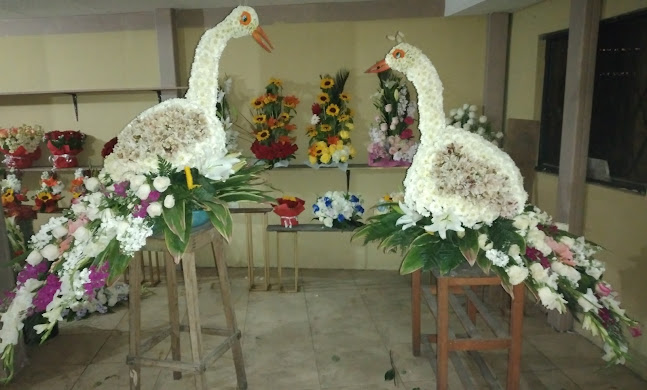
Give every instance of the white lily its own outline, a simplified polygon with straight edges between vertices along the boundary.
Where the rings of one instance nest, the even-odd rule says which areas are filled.
[[[464,230],[458,217],[450,210],[439,214],[432,217],[432,225],[425,226],[424,229],[428,232],[438,232],[438,233],[442,239],[446,239],[446,234],[447,230],[451,230],[459,232],[463,232]]]
[[[416,225],[417,222],[422,219],[422,216],[415,211],[407,207],[403,202],[399,202],[399,206],[402,211],[405,214],[399,218],[396,222],[396,226],[403,225],[401,230],[405,230]]]

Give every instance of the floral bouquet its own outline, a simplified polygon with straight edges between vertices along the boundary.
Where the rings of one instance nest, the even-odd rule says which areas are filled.
[[[49,171],[44,171],[41,175],[41,187],[38,192],[34,197],[35,205],[33,206],[33,210],[43,213],[52,213],[58,211],[58,202],[62,197],[62,191],[64,187],[63,183],[57,179],[56,173]]]
[[[272,77],[265,89],[265,94],[254,99],[251,104],[256,114],[253,119],[254,135],[256,139],[251,146],[251,150],[258,159],[266,162],[273,167],[287,166],[290,160],[295,158],[294,154],[298,148],[295,143],[295,137],[291,136],[292,132],[296,129],[296,125],[290,123],[294,116],[299,99],[294,96],[282,96],[282,81]]]
[[[317,101],[312,106],[311,124],[307,129],[307,133],[310,138],[308,155],[309,155],[308,165],[316,169],[322,166],[345,166],[349,160],[353,158],[356,152],[350,141],[350,131],[354,128],[353,119],[353,112],[347,105],[350,100],[350,95],[343,90],[349,75],[349,71],[341,69],[333,79],[330,75],[321,76],[320,86],[321,92],[317,97]]]
[[[87,193],[84,182],[87,176],[84,170],[80,168],[75,170],[74,177],[70,184],[70,191],[72,194],[72,198],[71,202],[75,203],[79,198]]]
[[[362,225],[360,220],[364,212],[361,199],[356,195],[350,193],[337,191],[330,191],[318,198],[313,206],[313,211],[318,220],[324,223],[326,227],[334,227],[342,229],[353,229]]]
[[[285,227],[291,227],[296,226],[299,224],[297,216],[305,210],[305,201],[299,198],[290,196],[285,196],[276,199],[277,204],[272,204],[274,213],[280,216],[281,224]]]
[[[68,168],[78,166],[78,161],[76,155],[80,153],[83,149],[83,145],[86,139],[86,135],[79,131],[68,130],[64,131],[55,130],[44,134],[44,139],[47,143],[48,148],[52,154],[51,160],[55,168]]]
[[[231,153],[238,152],[238,139],[239,133],[234,127],[235,118],[233,116],[233,107],[231,107],[227,99],[227,95],[231,93],[232,80],[229,76],[223,83],[222,88],[218,87],[216,109],[216,115],[220,120],[223,125],[223,128],[225,132],[226,144],[226,149]]]
[[[14,127],[7,129],[0,129],[0,150],[5,156],[4,163],[9,167],[21,169],[30,167],[34,161],[40,158],[41,154],[39,146],[43,136],[43,130],[41,126],[35,126],[23,125],[19,127]]]
[[[102,147],[101,155],[104,159],[113,152],[114,147],[117,143],[119,138],[115,137],[110,140],[104,144],[103,149]]]
[[[23,189],[21,181],[17,173],[12,168],[0,183],[2,194],[2,205],[4,209],[4,213],[6,217],[17,217],[20,219],[31,219],[35,217],[35,214],[29,206],[22,205],[22,202],[27,201],[27,189]]]
[[[414,123],[414,117],[417,111],[416,103],[410,100],[409,92],[404,81],[389,70],[378,74],[380,85],[380,89],[374,97],[374,105],[380,113],[375,117],[375,123],[371,128],[369,133],[371,142],[368,148],[368,164],[372,166],[389,167],[410,165],[417,150],[418,143],[413,136],[413,132],[410,126]]]
[[[491,124],[485,115],[478,116],[477,111],[478,111],[477,106],[464,103],[462,107],[450,110],[449,115],[446,119],[447,125],[457,128],[461,128],[467,131],[480,135],[488,141],[497,146],[501,147],[503,135],[502,131],[497,131],[493,129]]]

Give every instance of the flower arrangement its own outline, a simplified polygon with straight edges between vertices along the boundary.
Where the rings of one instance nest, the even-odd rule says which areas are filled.
[[[318,95],[316,101],[312,106],[312,115],[310,124],[306,130],[309,137],[308,164],[315,168],[322,166],[343,166],[354,157],[356,152],[350,140],[350,134],[354,127],[353,120],[353,111],[347,105],[351,98],[349,94],[344,91],[345,84],[349,76],[349,71],[341,69],[334,78],[329,75],[320,76],[320,87],[321,91]]]
[[[294,138],[291,134],[296,129],[296,125],[290,123],[296,113],[296,106],[299,102],[298,98],[292,95],[282,96],[282,81],[272,77],[265,89],[265,94],[253,99],[251,103],[255,113],[253,120],[255,142],[251,144],[251,150],[258,159],[266,162],[273,167],[287,166],[290,160],[295,158],[294,154],[298,149]]]
[[[361,218],[364,212],[363,203],[359,196],[347,192],[333,191],[329,191],[317,199],[313,205],[313,212],[316,218],[327,227],[334,227],[342,229],[352,229],[362,225]]]
[[[62,191],[64,188],[64,184],[57,179],[57,175],[52,171],[44,171],[41,175],[41,186],[34,198],[35,205],[33,206],[33,210],[43,213],[52,213],[58,211],[58,202],[62,197]]]
[[[392,68],[403,72],[414,82],[420,103],[420,127],[423,141],[407,173],[404,200],[391,204],[385,213],[371,217],[366,225],[357,230],[353,239],[363,238],[365,243],[376,242],[386,251],[403,253],[404,257],[400,267],[401,275],[421,270],[436,269],[445,274],[462,264],[477,265],[486,273],[494,273],[499,276],[505,289],[510,292],[510,287],[523,283],[546,309],[562,312],[568,310],[581,319],[583,327],[603,339],[605,352],[603,359],[610,363],[624,363],[628,353],[625,329],[633,336],[641,335],[640,325],[626,314],[620,306],[617,293],[601,278],[606,268],[596,257],[601,248],[593,243],[559,228],[546,213],[531,205],[525,205],[527,199],[520,173],[508,155],[479,135],[464,130],[448,131],[442,114],[442,84],[432,63],[420,50],[410,45],[401,43],[392,49],[383,62],[376,64],[373,69]]]
[[[21,127],[14,127],[7,129],[0,129],[0,147],[2,152],[5,156],[4,163],[9,167],[19,168],[20,169],[30,167],[34,161],[41,157],[39,146],[43,136],[43,128],[37,125],[33,126],[23,124]]]
[[[493,129],[491,124],[485,115],[478,116],[478,109],[476,105],[464,104],[461,107],[449,110],[449,115],[446,119],[446,124],[457,128],[461,128],[465,130],[482,136],[483,138],[497,146],[501,146],[503,135],[502,131],[497,131]]]
[[[299,222],[298,221],[297,216],[305,210],[305,201],[297,197],[289,196],[285,196],[276,199],[277,204],[272,204],[274,213],[280,216],[281,224],[285,227],[290,227],[297,226]]]
[[[234,127],[235,118],[233,118],[233,111],[227,99],[227,95],[231,92],[232,79],[228,76],[223,83],[222,88],[218,87],[216,109],[216,116],[221,120],[225,134],[226,149],[231,153],[238,152],[238,139],[239,133]]]
[[[45,133],[44,138],[52,155],[51,159],[54,167],[57,168],[68,168],[78,166],[78,161],[76,155],[80,153],[83,149],[83,145],[86,139],[86,135],[79,131],[68,130],[64,131],[55,130],[50,132]]]
[[[74,171],[74,178],[70,184],[70,191],[72,195],[72,203],[76,202],[78,198],[86,194],[87,190],[84,184],[86,178],[88,177],[83,169],[79,168]]]
[[[102,147],[101,155],[104,159],[113,152],[114,147],[117,143],[119,138],[115,137],[110,140],[104,144],[103,149]]]
[[[27,189],[23,189],[21,181],[17,173],[14,169],[10,169],[5,178],[0,183],[2,193],[1,197],[4,210],[5,216],[10,217],[18,216],[25,217],[23,208],[31,209],[28,207],[23,207],[22,202],[27,201]],[[27,214],[31,216],[32,212]]]
[[[416,103],[410,100],[408,88],[401,78],[390,71],[378,73],[380,84],[380,90],[374,97],[374,105],[380,113],[375,117],[375,122],[369,131],[371,143],[368,147],[369,157],[368,162],[370,166],[409,166],[417,150],[418,144],[414,137],[413,132],[410,126],[414,124],[414,117],[417,111]]]
[[[389,212],[392,204],[397,203],[404,201],[404,192],[392,192],[385,195],[380,199],[379,199],[375,209],[375,214],[383,214]]]

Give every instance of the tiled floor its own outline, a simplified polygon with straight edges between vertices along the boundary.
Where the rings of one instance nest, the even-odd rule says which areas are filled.
[[[434,373],[426,357],[412,357],[410,342],[410,291],[407,278],[383,271],[302,270],[302,292],[283,295],[276,292],[248,292],[244,269],[231,269],[230,273],[238,323],[243,332],[243,343],[249,390],[346,390],[435,389]],[[31,362],[6,389],[69,389],[128,389],[128,371],[125,362],[128,346],[128,318],[126,309],[121,307],[117,312],[62,326],[60,335],[38,348],[29,350]],[[522,361],[522,389],[616,389],[620,390],[647,389],[647,383],[623,366],[604,370],[600,350],[580,335],[553,332],[538,311],[530,309],[524,323],[524,347]],[[202,322],[224,324],[217,280],[212,270],[199,270]],[[143,301],[142,320],[145,334],[166,325],[167,319],[165,287],[161,286],[150,290],[151,294]],[[193,378],[187,374],[181,381],[174,381],[168,372],[157,369],[142,368],[142,389],[194,389]],[[210,389],[235,389],[235,375],[230,351],[207,372]],[[490,352],[483,355],[499,378],[505,378],[507,360],[505,352]],[[384,374],[390,367],[390,350],[402,382],[384,382]],[[152,357],[166,357],[169,353],[169,342],[164,341],[148,353]],[[433,332],[433,318],[423,310],[423,332]],[[451,370],[450,389],[463,389],[458,372]],[[204,342],[206,347],[217,344],[222,338],[206,335]],[[182,338],[183,356],[189,355],[188,338]],[[466,361],[467,369],[475,373],[477,369]],[[477,388],[489,388],[479,378]]]

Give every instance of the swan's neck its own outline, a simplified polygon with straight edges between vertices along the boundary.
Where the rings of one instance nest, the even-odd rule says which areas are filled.
[[[427,138],[442,132],[445,127],[445,116],[443,106],[443,86],[441,81],[435,68],[429,59],[424,58],[413,72],[408,72],[407,77],[411,81],[417,92],[417,96],[419,113],[419,127],[423,141]]]
[[[221,25],[217,25],[203,34],[197,46],[191,69],[187,92],[185,98],[194,102],[200,105],[206,109],[215,109],[217,101],[218,73],[219,61],[228,41],[231,37],[228,30],[221,27]]]

